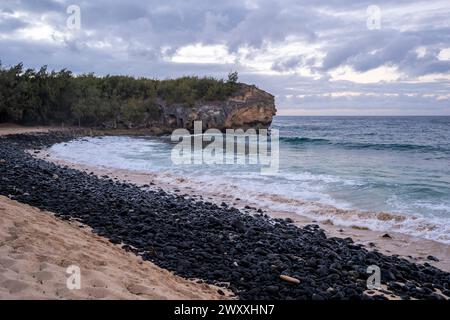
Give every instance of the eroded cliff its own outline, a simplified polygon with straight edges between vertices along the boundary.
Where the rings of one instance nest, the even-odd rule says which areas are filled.
[[[274,100],[274,96],[254,86],[240,83],[237,88],[234,94],[224,101],[203,102],[199,100],[190,106],[185,104],[168,104],[161,100],[157,100],[157,115],[148,115],[138,123],[128,123],[127,127],[137,129],[147,129],[155,133],[169,133],[178,128],[185,128],[192,131],[194,121],[202,121],[204,130],[211,128],[215,128],[223,131],[228,128],[241,128],[245,130],[249,128],[261,129],[269,127],[276,112]]]

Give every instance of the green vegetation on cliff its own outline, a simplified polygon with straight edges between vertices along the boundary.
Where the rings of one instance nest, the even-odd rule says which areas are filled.
[[[160,110],[157,106],[158,101],[163,101],[167,104],[179,103],[188,106],[193,106],[196,101],[223,101],[235,92],[238,77],[236,72],[229,74],[227,81],[212,78],[182,77],[177,79],[161,80],[123,76],[109,76],[100,77],[91,73],[74,76],[71,71],[65,69],[58,71],[48,71],[46,65],[37,71],[32,69],[24,70],[22,63],[6,69],[0,65],[0,122],[12,122],[24,124],[69,124],[98,126],[105,122],[111,122],[117,125],[117,120],[135,122],[143,117],[158,118]]]

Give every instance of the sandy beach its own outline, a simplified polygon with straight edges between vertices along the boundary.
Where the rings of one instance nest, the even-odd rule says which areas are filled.
[[[55,217],[53,213],[40,210],[0,195],[0,299],[168,299],[206,299],[211,300],[231,298],[232,293],[222,288],[181,278],[123,249],[104,238],[92,233],[90,228],[79,223],[63,221]],[[0,135],[46,132],[59,129],[52,127],[25,127],[7,124],[0,126]],[[69,275],[65,270],[72,264],[80,267],[82,284],[80,289],[69,290],[65,284]],[[218,294],[219,288],[225,295]]]
[[[30,127],[26,126],[22,126],[14,124],[13,124],[4,123],[0,124],[0,136],[8,135],[13,134],[34,133],[43,133],[48,132],[52,130],[57,130],[62,128],[60,128],[47,126],[36,126]]]
[[[0,9],[0,303],[11,306],[13,315],[53,304],[110,304],[115,315],[145,308],[142,313],[159,319],[260,318],[287,318],[303,314],[305,305],[317,316],[322,312],[357,314],[348,305],[388,304],[372,310],[390,314],[399,301],[424,301],[448,306],[450,299],[450,30],[450,1],[379,2],[243,1],[147,1],[107,2],[98,0],[73,2],[62,0],[32,1],[8,0]],[[16,308],[31,301],[32,308]],[[138,300],[128,311],[129,300]]]
[[[139,257],[112,244],[106,239],[93,234],[89,228],[78,223],[62,221],[54,217],[52,213],[43,211],[0,196],[0,299],[215,299],[226,299],[218,291],[217,287],[184,279],[156,266],[152,262],[144,261]],[[66,283],[69,276],[65,270],[71,265],[80,266],[81,276],[81,289],[68,290]],[[231,294],[222,288],[223,292]]]
[[[1,168],[3,185],[0,200],[1,226],[0,299],[220,299],[233,298],[233,293],[242,299],[292,298],[303,299],[413,299],[425,297],[446,300],[448,293],[445,271],[449,270],[448,245],[394,233],[389,234],[353,227],[340,227],[285,212],[272,211],[268,208],[251,208],[243,201],[218,197],[206,192],[200,195],[187,188],[189,181],[181,181],[177,187],[159,182],[157,177],[141,172],[84,166],[55,159],[42,146],[72,139],[74,132],[54,132],[47,135],[13,136],[2,141]],[[385,276],[381,291],[366,290],[366,269],[369,264],[381,265]],[[69,290],[66,286],[66,268],[71,265],[80,266],[83,283],[80,290]],[[26,132],[26,128],[7,128],[5,134]],[[53,210],[42,210],[22,203]],[[50,131],[40,127],[37,132]]]

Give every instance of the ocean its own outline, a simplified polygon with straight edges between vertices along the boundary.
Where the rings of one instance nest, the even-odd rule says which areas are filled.
[[[232,201],[238,198],[248,203],[268,210],[290,212],[310,217],[319,221],[331,220],[335,225],[366,227],[373,230],[394,231],[450,244],[450,117],[290,117],[276,116],[271,127],[280,131],[280,165],[278,174],[271,176],[261,175],[259,165],[173,165],[170,156],[174,145],[169,138],[115,136],[78,139],[69,143],[55,145],[49,149],[51,156],[62,160],[96,166],[132,170],[151,174],[159,182],[181,188],[189,188],[192,192]]]

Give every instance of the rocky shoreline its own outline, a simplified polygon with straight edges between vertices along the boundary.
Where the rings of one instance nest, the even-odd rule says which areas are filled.
[[[47,147],[55,143],[67,141],[86,134],[82,131],[58,132],[0,136],[0,194],[35,207],[53,212],[60,218],[77,220],[91,227],[96,234],[101,235],[148,260],[185,278],[198,278],[210,283],[227,285],[240,299],[382,299],[397,297],[404,299],[444,299],[450,295],[450,274],[427,264],[416,264],[395,256],[387,256],[377,252],[369,251],[348,238],[329,237],[315,224],[300,229],[285,219],[272,219],[262,214],[249,215],[225,204],[221,206],[159,191],[152,191],[130,184],[60,166],[32,157],[26,150]],[[369,275],[366,271],[369,265],[377,265],[381,270],[381,280],[384,290],[373,292],[367,290],[366,281]]]

